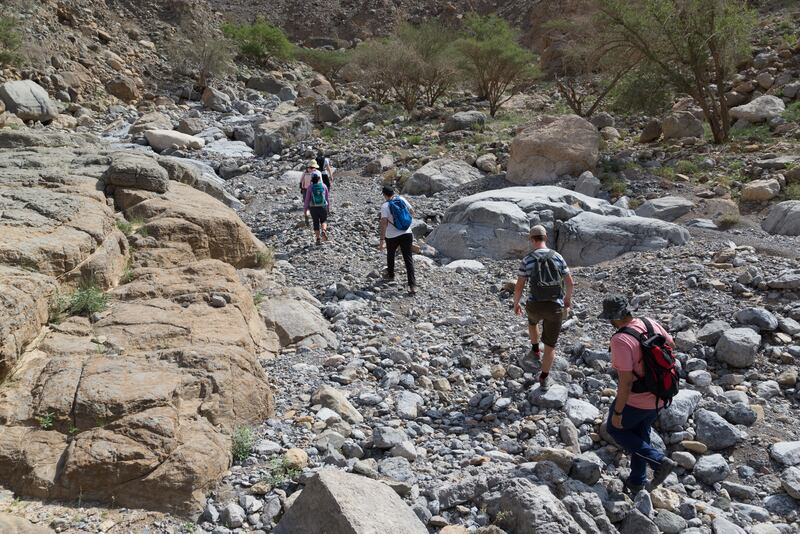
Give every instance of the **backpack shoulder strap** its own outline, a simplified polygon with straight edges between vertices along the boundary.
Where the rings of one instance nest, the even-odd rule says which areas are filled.
[[[614,335],[621,334],[626,334],[633,337],[638,341],[641,341],[642,333],[629,327],[623,327],[616,331]]]
[[[647,338],[651,338],[655,335],[655,331],[653,326],[650,320],[644,317],[641,319],[646,328]]]

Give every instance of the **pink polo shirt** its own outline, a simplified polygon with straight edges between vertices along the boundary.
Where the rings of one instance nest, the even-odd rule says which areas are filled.
[[[611,341],[611,359],[612,367],[618,371],[634,371],[635,375],[639,377],[643,376],[642,352],[638,341],[628,334],[615,334]],[[637,393],[631,392],[628,398],[627,405],[641,409],[655,409],[657,398],[651,393]],[[674,344],[672,337],[661,325],[652,319],[648,318],[656,332],[665,336],[669,344]],[[646,328],[641,319],[635,319],[627,326],[637,331],[646,332]],[[659,408],[665,404],[661,401]]]

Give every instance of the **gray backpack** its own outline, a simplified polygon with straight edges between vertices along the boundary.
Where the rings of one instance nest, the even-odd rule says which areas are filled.
[[[537,251],[533,253],[533,257],[534,261],[529,274],[529,291],[531,296],[537,301],[557,301],[564,298],[565,294],[563,276],[559,265],[554,258],[555,251],[551,250],[543,252]]]

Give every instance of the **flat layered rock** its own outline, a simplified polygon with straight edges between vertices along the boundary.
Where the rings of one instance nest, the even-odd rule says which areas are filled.
[[[45,499],[87,499],[127,506],[184,512],[201,507],[207,493],[230,468],[232,430],[239,425],[263,420],[274,411],[269,383],[258,359],[272,357],[280,348],[278,334],[267,325],[253,303],[253,289],[245,285],[236,267],[257,267],[264,248],[234,212],[215,199],[185,184],[169,180],[169,192],[152,191],[150,177],[160,184],[169,179],[196,180],[191,166],[138,153],[109,152],[102,146],[37,146],[31,138],[21,137],[26,148],[12,151],[0,163],[0,272],[0,446],[0,483],[19,494]],[[57,291],[67,295],[89,274],[103,291],[109,303],[89,318],[74,316],[47,325],[50,308]],[[146,231],[127,239],[117,227],[118,218],[104,194],[113,190],[116,204],[128,218],[142,218]],[[135,172],[119,180],[121,162],[131,161]],[[253,269],[248,277],[268,279],[270,275]]]

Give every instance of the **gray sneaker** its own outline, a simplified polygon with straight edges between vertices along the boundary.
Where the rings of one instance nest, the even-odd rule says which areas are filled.
[[[540,368],[541,364],[540,357],[540,353],[536,352],[531,349],[527,354],[518,358],[518,362],[520,367],[526,372],[530,373],[534,373]]]
[[[540,372],[538,380],[540,385],[540,389],[543,391],[547,391],[552,384],[552,379],[550,375],[544,376]]]
[[[666,456],[661,462],[659,466],[655,469],[653,477],[649,485],[649,490],[655,489],[657,487],[662,484],[672,471],[677,467],[677,463]]]

